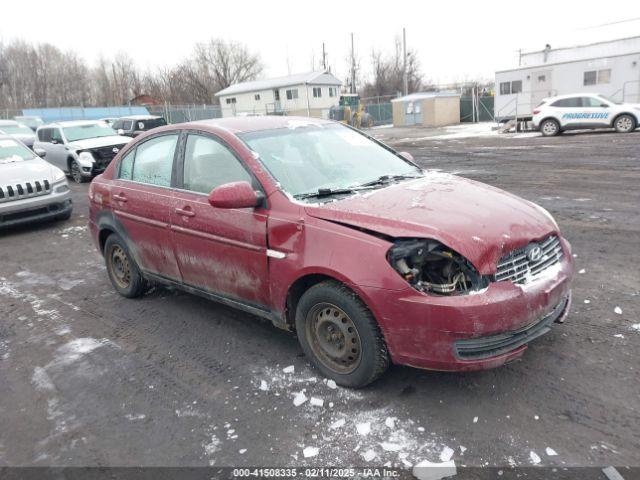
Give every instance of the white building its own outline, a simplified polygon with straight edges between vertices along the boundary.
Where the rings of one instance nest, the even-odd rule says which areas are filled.
[[[606,95],[616,100],[635,103],[640,102],[640,36],[564,48],[553,49],[548,46],[544,50],[520,54],[520,67],[496,72],[495,83],[496,89],[494,115],[499,120],[517,117],[530,118],[532,109],[545,97],[583,92],[598,93]]]
[[[239,114],[260,114],[279,113],[283,112],[289,115],[298,115],[328,118],[330,107],[338,105],[341,81],[329,72],[321,71],[316,71],[282,77],[245,82],[232,85],[214,94],[219,98],[223,117],[233,116]]]

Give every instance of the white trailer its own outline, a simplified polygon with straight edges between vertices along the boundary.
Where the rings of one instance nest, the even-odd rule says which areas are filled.
[[[497,71],[495,78],[495,94],[494,115],[497,121],[504,121],[515,118],[526,120],[531,118],[533,108],[538,105],[543,98],[551,96],[586,92],[603,94],[618,101],[640,103],[640,36],[571,47],[554,49],[549,46],[540,51],[520,54],[520,67],[512,69]]]

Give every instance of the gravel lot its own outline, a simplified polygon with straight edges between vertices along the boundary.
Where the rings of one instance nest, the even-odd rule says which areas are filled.
[[[75,214],[69,222],[36,226],[0,234],[0,465],[228,466],[233,465],[406,465],[452,457],[458,466],[555,465],[559,466],[640,465],[640,269],[637,255],[640,242],[640,132],[627,135],[608,133],[576,133],[548,139],[529,134],[468,137],[460,130],[379,129],[373,134],[400,149],[411,152],[421,165],[455,173],[500,187],[543,205],[554,214],[578,257],[573,307],[567,321],[533,343],[522,360],[496,370],[464,374],[449,374],[394,367],[379,381],[361,392],[330,387],[305,360],[295,338],[259,319],[187,294],[159,287],[140,300],[127,300],[114,293],[87,229],[87,185],[73,185]],[[309,400],[295,408],[293,397],[302,390]],[[282,371],[293,364],[294,373]]]

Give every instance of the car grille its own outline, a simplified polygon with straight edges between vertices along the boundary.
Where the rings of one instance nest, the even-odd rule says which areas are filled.
[[[542,254],[540,258],[532,261],[528,256],[528,252],[532,244],[524,248],[515,250],[504,256],[499,261],[494,279],[496,281],[510,281],[517,284],[524,284],[543,272],[550,267],[559,263],[563,255],[562,249],[559,238],[555,234],[547,237],[542,241],[536,244],[542,249]]]
[[[95,170],[102,171],[108,166],[112,159],[116,156],[117,152],[113,152],[114,148],[119,151],[125,145],[113,145],[109,146],[91,149],[89,150],[95,158],[95,164],[94,166]]]
[[[51,193],[51,186],[49,180],[36,180],[36,181],[13,185],[0,186],[0,203],[8,202],[18,200],[44,195]]]

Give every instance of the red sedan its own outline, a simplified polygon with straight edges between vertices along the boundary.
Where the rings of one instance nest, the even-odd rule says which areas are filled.
[[[90,187],[90,226],[96,245],[105,258],[108,274],[115,289],[125,297],[141,296],[149,283],[166,283],[266,318],[282,329],[295,330],[305,354],[323,374],[344,386],[361,387],[379,378],[391,362],[429,369],[459,371],[496,367],[521,356],[529,342],[566,317],[571,301],[570,282],[573,272],[571,249],[550,213],[537,205],[488,185],[446,174],[421,170],[407,153],[398,153],[361,132],[331,121],[289,117],[245,117],[196,122],[157,128],[129,143]]]

